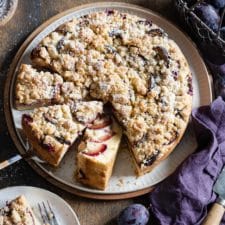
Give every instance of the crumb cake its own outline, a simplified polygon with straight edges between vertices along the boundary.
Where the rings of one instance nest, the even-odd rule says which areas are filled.
[[[51,102],[58,101],[60,97],[60,87],[63,83],[62,77],[57,74],[43,71],[39,72],[30,65],[22,64],[19,72],[17,78],[15,90],[16,100],[15,102],[16,108],[21,110],[24,109],[41,106],[46,104],[50,104]]]
[[[37,219],[34,214],[29,204],[24,196],[22,195],[13,200],[9,203],[5,204],[7,205],[1,209],[0,210],[0,225],[41,225],[41,224]]]
[[[15,107],[20,110],[27,109],[31,109],[35,107],[45,106],[53,104],[68,103],[81,99],[87,94],[79,88],[75,87],[73,82],[64,82],[62,77],[59,74],[55,73],[40,71],[30,65],[22,64],[19,71],[15,89],[16,99],[15,103]]]
[[[90,103],[85,102],[77,103],[77,107],[79,110],[74,109],[74,106],[65,105],[55,105],[53,106],[36,108],[32,113],[28,114],[24,114],[22,118],[22,123],[23,129],[25,133],[32,145],[34,150],[37,154],[39,156],[50,164],[54,166],[58,166],[64,155],[68,150],[74,142],[82,133],[86,126],[92,122],[92,120],[96,118],[99,112],[102,112],[103,107],[101,102],[94,101]],[[80,116],[80,111],[84,112],[82,116]],[[85,119],[85,114],[87,116]]]
[[[85,15],[65,23],[45,37],[31,53],[31,59],[33,64],[44,71],[49,70],[60,76],[64,83],[70,83],[71,87],[67,89],[79,92],[79,97],[65,97],[60,89],[61,103],[76,107],[76,102],[98,100],[110,107],[126,138],[135,163],[138,175],[151,171],[156,165],[168,156],[180,140],[187,126],[191,111],[193,90],[192,85],[192,76],[187,61],[179,48],[174,41],[169,38],[165,31],[149,20],[114,10],[106,10]],[[23,91],[19,94],[16,88],[16,97],[26,95]],[[35,85],[31,85],[31,93]],[[83,115],[79,113],[81,120]]]
[[[88,185],[88,186],[104,190],[107,186],[109,180],[111,176],[114,164],[118,150],[122,134],[122,130],[115,121],[115,120],[106,115],[100,115],[85,131],[82,140],[78,147],[78,153],[76,159],[77,170],[76,174],[77,180],[84,184]]]

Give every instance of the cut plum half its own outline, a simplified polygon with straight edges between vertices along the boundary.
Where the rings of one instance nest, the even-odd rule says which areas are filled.
[[[105,131],[102,135],[95,138],[90,139],[90,142],[100,143],[110,140],[116,133],[116,132],[109,130],[111,131]]]
[[[102,144],[94,142],[87,142],[85,143],[84,141],[80,143],[79,147],[78,147],[80,151],[82,151],[83,154],[94,157],[99,155],[105,152],[107,148],[107,145],[106,144]]]
[[[100,117],[95,120],[92,124],[88,125],[89,130],[90,129],[95,129],[93,130],[97,129],[101,129],[112,124],[112,119],[108,116],[103,116],[105,117]]]

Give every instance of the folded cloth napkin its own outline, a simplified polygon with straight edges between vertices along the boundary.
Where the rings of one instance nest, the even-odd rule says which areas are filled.
[[[196,134],[198,145],[198,149],[184,161],[180,167],[176,170],[174,174],[158,185],[150,195],[150,210],[156,219],[154,225],[158,224],[163,225],[200,225],[206,215],[211,203],[213,203],[216,199],[216,195],[213,191],[213,185],[217,178],[225,163],[225,103],[220,96],[209,106],[204,106],[192,111],[192,121]],[[225,217],[222,224],[225,225]]]

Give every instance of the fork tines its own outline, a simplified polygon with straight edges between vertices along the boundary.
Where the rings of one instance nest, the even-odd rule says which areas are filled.
[[[38,203],[38,206],[42,220],[44,224],[45,225],[59,225],[59,224],[57,220],[54,212],[53,211],[51,206],[50,205],[48,201],[47,202],[47,207],[45,203],[45,202]]]

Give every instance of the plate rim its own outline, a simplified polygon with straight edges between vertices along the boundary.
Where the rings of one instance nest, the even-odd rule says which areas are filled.
[[[11,88],[10,81],[12,80],[15,69],[24,51],[36,36],[38,34],[54,22],[62,17],[79,10],[87,10],[96,7],[103,7],[107,8],[114,7],[122,7],[125,9],[131,8],[130,9],[142,11],[153,14],[157,17],[159,17],[164,20],[169,24],[176,28],[181,34],[183,34],[193,47],[198,55],[201,62],[202,69],[206,70],[206,76],[209,89],[210,97],[210,103],[213,98],[212,94],[211,79],[206,66],[201,56],[201,54],[198,50],[195,44],[185,32],[172,22],[167,20],[167,19],[158,13],[146,8],[133,4],[117,2],[98,2],[96,3],[92,3],[80,5],[69,9],[58,14],[50,18],[35,29],[26,39],[20,47],[15,56],[10,66],[7,76],[4,92],[4,109],[6,120],[7,126],[11,137],[17,149],[20,153],[24,152],[24,147],[20,141],[12,119],[12,115],[10,105],[10,92]],[[85,191],[69,185],[65,182],[59,181],[62,179],[51,176],[51,173],[47,172],[37,164],[32,161],[28,161],[29,165],[40,175],[48,181],[54,185],[59,187],[69,192],[85,197],[97,199],[103,199],[107,200],[118,199],[124,199],[138,196],[150,192],[153,188],[153,186],[146,188],[134,191],[130,191],[119,193],[101,193],[91,192]]]
[[[6,191],[12,189],[13,192],[13,189],[17,189],[18,190],[19,188],[19,191],[28,190],[26,191],[35,190],[40,192],[44,192],[48,195],[52,195],[53,196],[64,204],[71,213],[76,220],[77,224],[77,225],[81,225],[77,215],[73,208],[71,207],[69,203],[64,200],[63,198],[56,194],[46,189],[45,189],[38,187],[22,185],[17,185],[19,186],[11,186],[0,189],[0,195],[2,191]]]

